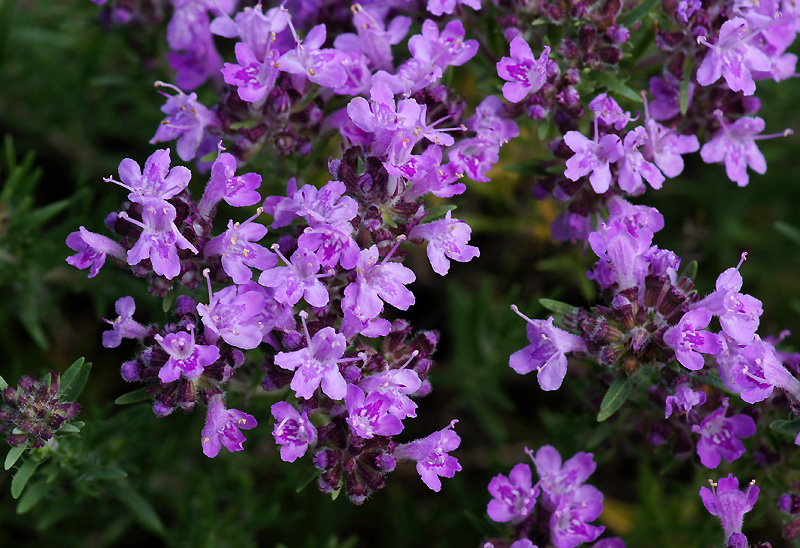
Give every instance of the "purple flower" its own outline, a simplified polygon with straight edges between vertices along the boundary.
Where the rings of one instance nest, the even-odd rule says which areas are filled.
[[[263,271],[274,267],[277,262],[277,257],[264,247],[253,242],[263,239],[267,232],[267,228],[262,224],[250,222],[253,220],[249,219],[242,224],[229,221],[227,231],[206,244],[203,251],[205,257],[220,255],[224,271],[229,275],[235,284],[242,284],[252,279],[252,270],[248,267],[253,267]]]
[[[261,273],[258,282],[263,286],[275,288],[275,299],[286,305],[294,305],[303,297],[309,305],[316,307],[325,306],[329,300],[329,296],[326,286],[318,279],[326,274],[318,274],[321,264],[315,253],[299,247],[288,261],[278,250],[278,244],[273,244],[273,248],[288,266],[272,268]]]
[[[198,212],[202,215],[208,216],[215,205],[221,200],[235,207],[240,207],[254,205],[260,201],[260,195],[256,190],[260,185],[262,179],[260,175],[253,173],[235,176],[237,165],[235,157],[228,153],[224,153],[220,142],[218,146],[220,153],[212,165],[210,179],[203,196],[198,206]]]
[[[665,418],[669,418],[675,408],[682,414],[686,414],[695,406],[704,404],[706,401],[706,393],[699,391],[693,391],[687,382],[679,385],[675,390],[674,395],[667,396],[665,400]]]
[[[170,204],[159,199],[150,198],[143,203],[142,222],[133,219],[123,212],[118,217],[143,229],[137,241],[127,254],[127,261],[129,265],[135,265],[149,258],[154,272],[168,279],[176,278],[181,270],[181,263],[178,255],[177,248],[188,250],[197,255],[199,251],[180,233],[174,222],[177,214],[175,208]]]
[[[342,334],[338,333],[331,327],[325,327],[309,338],[307,330],[308,346],[299,350],[291,352],[281,352],[276,355],[274,360],[276,365],[295,372],[291,383],[291,387],[298,397],[309,399],[320,385],[324,394],[334,400],[340,400],[346,397],[347,391],[347,384],[339,369],[338,363],[347,347],[346,339]]]
[[[107,182],[112,182],[129,190],[128,200],[142,204],[152,198],[167,200],[187,188],[192,173],[185,167],[179,166],[170,169],[170,149],[160,149],[153,153],[145,162],[144,171],[134,160],[126,158],[119,165],[118,172],[122,182],[109,178],[103,179]]]
[[[416,393],[423,383],[414,369],[400,369],[391,369],[365,377],[358,383],[359,387],[367,393],[377,392],[386,396],[390,401],[388,412],[402,419],[408,417],[416,417],[417,404],[407,396]]]
[[[525,449],[534,463],[539,479],[539,484],[546,496],[544,503],[552,510],[557,506],[560,500],[571,497],[595,471],[596,464],[591,453],[579,452],[563,463],[560,455],[554,447],[547,445],[540,448],[535,454],[531,450]]]
[[[644,189],[642,182],[642,177],[655,189],[660,189],[665,179],[660,170],[652,163],[646,160],[638,148],[647,142],[647,134],[644,127],[639,126],[625,135],[623,146],[624,151],[619,164],[619,173],[618,186],[624,191],[631,194],[641,193]]]
[[[553,326],[553,317],[543,320],[532,320],[520,314],[528,322],[527,329],[527,336],[531,344],[511,355],[509,362],[510,367],[520,374],[526,374],[536,369],[539,384],[543,390],[550,391],[558,389],[561,385],[566,374],[567,366],[566,352],[582,352],[588,350],[582,338]]]
[[[770,59],[749,40],[750,31],[746,20],[739,16],[722,24],[716,44],[711,44],[702,36],[698,38],[697,42],[710,48],[697,71],[697,81],[700,85],[707,86],[712,84],[723,76],[731,91],[740,91],[747,96],[753,94],[756,86],[752,78],[751,71],[769,71],[771,66]]]
[[[520,521],[529,516],[532,511],[539,493],[539,486],[532,486],[531,470],[528,464],[516,464],[507,478],[501,474],[494,477],[490,482],[488,488],[489,492],[494,498],[488,503],[487,512],[490,518],[499,523]]]
[[[611,134],[598,138],[597,127],[597,120],[595,120],[595,140],[590,140],[578,131],[568,131],[564,137],[564,142],[575,154],[567,160],[564,174],[569,180],[576,181],[582,177],[591,173],[589,180],[594,191],[599,194],[605,193],[609,189],[611,181],[611,176],[609,164],[615,162],[621,158],[624,151],[623,146],[618,136]]]
[[[491,179],[486,175],[499,160],[500,145],[496,142],[476,137],[461,139],[448,149],[448,157],[451,163],[459,172],[463,172],[476,182],[487,182]]]
[[[441,491],[441,482],[440,477],[452,478],[461,467],[456,458],[448,454],[460,445],[460,438],[452,428],[459,421],[453,420],[447,427],[428,436],[408,443],[399,445],[394,449],[392,456],[397,459],[413,460],[417,462],[416,468],[423,482],[431,489],[437,492]]]
[[[121,245],[107,237],[88,231],[82,225],[79,230],[70,234],[66,240],[67,246],[78,253],[67,258],[68,264],[80,269],[90,268],[88,278],[96,276],[105,262],[106,255],[110,255],[122,261],[126,261],[126,254],[124,249]]]
[[[644,227],[640,227],[632,233],[628,225],[620,221],[601,223],[597,230],[589,235],[588,240],[593,252],[597,255],[599,259],[593,272],[587,273],[588,277],[607,288],[616,283],[618,291],[640,285],[649,271],[650,265],[648,258],[652,253],[651,245],[653,234],[650,230]]]
[[[248,7],[241,11],[232,19],[225,15],[216,18],[209,26],[209,30],[214,34],[228,38],[240,37],[241,41],[247,44],[257,60],[262,61],[266,58],[268,49],[274,38],[273,33],[279,33],[287,27],[289,18],[288,11],[280,7],[270,8],[265,14],[260,3],[252,7]]]
[[[420,105],[413,99],[404,99],[395,104],[394,94],[386,84],[375,83],[370,90],[370,102],[361,97],[357,97],[350,101],[347,107],[347,113],[352,122],[361,129],[374,135],[369,150],[376,156],[381,156],[387,153],[396,136],[403,130],[412,129],[420,117],[421,111]]]
[[[452,14],[458,4],[467,5],[476,10],[480,10],[482,0],[428,0],[427,6],[427,10],[434,15],[439,16],[446,14]]]
[[[343,182],[337,181],[330,181],[320,189],[310,185],[305,185],[297,191],[295,178],[291,178],[287,185],[287,197],[273,196],[267,198],[263,203],[264,211],[272,215],[274,220],[271,228],[278,228],[289,225],[295,218],[303,218],[313,227],[324,225],[338,225],[352,220],[358,213],[358,203],[352,198],[344,195],[346,188]]]
[[[378,392],[371,392],[366,397],[364,391],[355,385],[348,384],[345,399],[348,414],[347,421],[353,433],[363,439],[370,439],[376,436],[392,436],[400,433],[403,429],[403,425],[399,418],[389,412],[392,402],[387,396]]]
[[[644,156],[646,160],[654,162],[664,175],[671,178],[680,175],[684,168],[683,154],[695,152],[700,148],[699,141],[695,135],[681,135],[671,129],[665,127],[650,118],[645,118],[645,128],[647,132],[647,138],[644,144]]]
[[[185,377],[192,379],[199,377],[203,372],[205,368],[218,360],[220,356],[219,347],[210,345],[199,345],[195,343],[193,328],[188,332],[169,333],[164,338],[157,334],[155,339],[167,353],[171,356],[159,371],[158,376],[162,383],[168,383],[179,379],[182,373]]]
[[[668,72],[665,73],[664,78],[658,77],[651,78],[649,88],[654,98],[649,104],[649,112],[653,120],[669,120],[680,113],[680,82],[675,76]],[[694,82],[690,82],[687,87],[688,100],[687,107],[691,104],[695,86]]]
[[[520,35],[511,41],[510,48],[511,57],[503,57],[496,65],[498,76],[507,81],[503,86],[503,96],[512,103],[518,103],[530,94],[539,90],[546,82],[548,74],[550,48],[546,45],[538,60],[536,60],[529,45]]]
[[[195,93],[186,94],[177,87],[161,82],[156,82],[157,86],[171,88],[179,94],[171,96],[164,94],[168,99],[161,109],[167,116],[160,124],[154,136],[149,142],[153,144],[177,139],[176,149],[179,156],[183,161],[188,162],[194,158],[206,132],[206,128],[217,127],[219,123],[215,114],[197,101],[197,97]]]
[[[443,276],[448,272],[450,265],[449,258],[462,262],[466,262],[480,255],[479,248],[467,244],[471,235],[471,230],[468,224],[450,217],[452,212],[448,211],[444,219],[426,224],[419,225],[413,228],[409,234],[409,238],[421,238],[428,241],[427,254],[434,272]]]
[[[746,450],[740,438],[745,438],[753,435],[756,429],[754,420],[746,415],[738,415],[730,417],[726,417],[729,399],[723,398],[721,407],[705,418],[700,425],[692,425],[692,431],[701,436],[696,449],[703,466],[712,469],[718,466],[722,457],[729,462],[732,462],[742,456]]]
[[[353,13],[353,24],[358,34],[346,33],[339,34],[334,41],[334,47],[339,50],[345,52],[359,51],[364,53],[369,60],[371,68],[375,70],[391,70],[392,60],[391,46],[400,43],[407,33],[411,24],[411,18],[403,16],[395,17],[390,23],[387,30],[381,17],[373,11],[377,6],[365,7],[359,4],[354,4],[351,9]]]
[[[281,459],[286,462],[293,462],[305,454],[309,447],[314,447],[317,442],[317,430],[310,422],[305,412],[301,414],[291,405],[284,401],[274,403],[270,410],[276,421],[273,431],[273,435],[277,444],[281,445],[280,451]]]
[[[275,60],[276,53],[271,47],[271,40],[267,46],[267,51],[263,60],[258,60],[248,44],[244,42],[238,42],[235,46],[235,53],[238,64],[226,63],[221,71],[225,82],[236,87],[238,96],[244,101],[254,103],[261,101],[273,87],[279,72],[277,67],[279,63]]]
[[[123,338],[129,338],[141,340],[146,337],[150,330],[132,318],[135,308],[135,302],[133,298],[129,296],[118,299],[114,306],[118,317],[113,321],[103,319],[112,326],[112,329],[103,333],[103,346],[106,348],[115,348],[119,346]]]
[[[598,120],[606,126],[612,126],[618,131],[622,130],[632,119],[630,112],[623,111],[616,101],[605,93],[601,93],[594,98],[588,105]]]
[[[573,548],[584,542],[591,542],[598,538],[605,530],[605,526],[594,526],[587,523],[599,517],[603,509],[603,495],[599,490],[590,485],[582,485],[567,497],[561,498],[550,518],[550,527],[551,537],[556,548]]]
[[[351,313],[358,318],[364,321],[377,317],[383,309],[383,301],[399,309],[406,310],[415,302],[414,294],[404,286],[417,279],[412,271],[398,263],[388,262],[389,255],[380,263],[377,245],[373,245],[369,249],[361,250],[356,267],[356,279],[345,288],[342,303],[343,310]]]
[[[209,305],[197,304],[197,310],[206,328],[204,335],[209,342],[216,343],[216,337],[220,337],[228,344],[243,349],[254,349],[262,342],[265,333],[261,330],[272,327],[264,324],[264,312],[267,306],[267,299],[264,289],[254,284],[236,285],[227,286],[213,295],[209,280]]]
[[[754,140],[755,136],[763,131],[765,125],[763,119],[756,117],[743,117],[729,125],[725,122],[721,111],[716,110],[715,114],[720,122],[721,128],[710,141],[704,144],[700,151],[701,156],[704,162],[711,163],[724,161],[728,177],[740,187],[746,186],[750,180],[747,171],[748,166],[759,174],[764,174],[767,168],[765,158],[756,145]]]
[[[326,24],[318,24],[311,29],[304,40],[298,42],[296,48],[286,53],[279,58],[276,65],[280,70],[293,74],[305,76],[308,80],[321,86],[332,88],[338,88],[347,82],[348,76],[341,61],[344,54],[334,49],[321,49],[326,39]]]
[[[758,498],[759,488],[754,485],[754,481],[750,483],[743,493],[739,488],[739,480],[731,474],[726,478],[721,478],[718,483],[709,482],[712,488],[702,487],[699,492],[704,505],[710,514],[720,518],[727,544],[731,542],[731,537],[737,534],[741,534],[744,514],[752,510]]]
[[[674,349],[679,363],[690,370],[701,370],[704,364],[704,359],[699,353],[716,354],[722,348],[717,334],[702,330],[707,327],[712,317],[712,313],[703,307],[686,313],[677,324],[666,331],[663,338],[665,343]]]
[[[730,268],[720,274],[716,281],[716,291],[693,305],[693,309],[705,308],[719,318],[723,331],[740,344],[746,344],[752,340],[759,325],[759,319],[763,311],[760,301],[749,295],[739,293],[743,282],[739,269],[747,254],[743,253],[739,265],[734,268]]]
[[[253,416],[234,409],[226,409],[221,393],[210,397],[208,404],[208,410],[205,427],[203,428],[201,441],[204,455],[212,458],[218,455],[222,444],[231,452],[242,450],[245,438],[239,429],[253,429],[258,423]]]

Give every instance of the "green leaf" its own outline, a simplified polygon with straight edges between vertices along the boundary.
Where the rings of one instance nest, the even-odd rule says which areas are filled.
[[[682,80],[679,85],[679,102],[680,112],[683,116],[687,113],[688,109],[688,105],[689,97],[688,93],[689,81],[687,80]]]
[[[428,208],[428,215],[425,219],[426,222],[429,222],[439,217],[445,216],[448,211],[453,211],[458,207],[454,204],[445,204]]]
[[[128,486],[120,485],[115,493],[118,499],[129,508],[139,522],[146,528],[157,533],[163,533],[164,527],[157,513],[150,503],[137,492]]]
[[[2,376],[0,376],[0,392],[4,391],[8,386],[7,382],[6,382]]]
[[[550,120],[549,118],[539,121],[537,129],[537,136],[540,141],[544,141],[548,134],[549,130],[551,126]]]
[[[341,491],[341,487],[340,487],[335,490],[336,491],[331,492],[331,496],[334,501],[337,499]]]
[[[306,487],[319,476],[319,472],[315,467],[311,467],[304,477],[300,482],[296,490],[297,493],[301,492]]]
[[[127,473],[123,470],[113,467],[98,466],[93,464],[86,464],[81,467],[81,471],[90,477],[101,480],[112,480],[121,479],[127,477]]]
[[[80,428],[76,425],[75,424],[65,423],[59,428],[58,432],[61,433],[78,433],[80,432]]]
[[[163,297],[162,302],[162,310],[165,314],[171,309],[174,302],[176,298],[176,291],[170,291]]]
[[[597,422],[602,422],[610,417],[619,410],[631,394],[632,388],[631,379],[624,374],[620,374],[614,379],[602,401],[597,417]]]
[[[551,299],[541,298],[540,297],[539,302],[546,309],[559,314],[574,314],[577,308],[572,305]]]
[[[150,399],[145,388],[141,388],[122,395],[115,399],[114,403],[117,405],[124,405],[142,402]]]
[[[17,514],[21,515],[27,512],[39,502],[47,492],[49,488],[49,484],[45,481],[41,480],[31,484],[29,488],[25,492],[20,499],[16,509]]]
[[[698,263],[695,259],[685,266],[681,272],[679,277],[685,276],[688,278],[693,280],[696,276],[698,271]]]
[[[608,73],[597,71],[593,71],[589,74],[593,80],[604,87],[613,94],[625,97],[636,102],[642,102],[642,97],[624,83]]]
[[[28,458],[13,477],[11,484],[11,493],[13,498],[16,499],[20,496],[28,481],[31,477],[42,461],[36,458]]]
[[[67,371],[62,378],[62,399],[66,401],[75,401],[79,397],[85,386],[88,379],[92,364],[89,361],[84,363],[84,359],[80,357]]]
[[[800,230],[793,226],[783,222],[778,221],[774,223],[774,227],[777,231],[791,240],[797,245],[800,245]]]
[[[82,367],[83,367],[85,359],[82,357],[76,360],[61,376],[60,380],[62,393],[66,391],[69,385],[74,381],[75,377]]]
[[[800,430],[800,419],[794,419],[792,420],[775,420],[770,423],[770,427],[771,429],[784,434],[795,436],[798,434],[798,430]]]
[[[628,27],[645,17],[654,7],[660,4],[661,0],[645,0],[637,4],[635,8],[630,11],[619,16],[616,20],[616,24],[623,26]]]
[[[23,445],[19,446],[15,446],[10,449],[6,457],[4,464],[4,469],[9,470],[16,462],[23,453],[27,447],[27,442]]]

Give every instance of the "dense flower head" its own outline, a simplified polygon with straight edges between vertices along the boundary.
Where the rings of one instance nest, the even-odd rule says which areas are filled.
[[[75,417],[80,412],[81,406],[77,403],[61,400],[59,375],[51,373],[41,379],[35,379],[26,375],[21,377],[17,388],[7,387],[2,391],[2,405],[0,409],[0,432],[11,431],[5,440],[10,444],[17,446],[28,444],[35,448],[42,448],[53,436],[65,422]]]

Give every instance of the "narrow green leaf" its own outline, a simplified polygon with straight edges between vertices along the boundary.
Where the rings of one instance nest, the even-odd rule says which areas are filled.
[[[698,262],[695,260],[693,260],[684,267],[680,274],[680,277],[686,276],[688,278],[693,280],[696,276],[698,271]]]
[[[572,305],[551,299],[539,298],[539,303],[548,310],[561,314],[573,314],[577,308]]]
[[[61,433],[78,433],[80,432],[80,428],[73,424],[68,423],[64,423],[59,429],[58,432]]]
[[[21,515],[27,512],[39,502],[47,492],[50,487],[46,481],[41,481],[41,480],[31,484],[20,499],[16,509],[17,514]]]
[[[545,18],[537,18],[531,22],[531,26],[537,26],[547,24],[549,24],[549,20]]]
[[[73,381],[75,377],[82,367],[83,367],[85,359],[82,357],[76,360],[61,376],[60,382],[61,384],[61,391],[64,392]]]
[[[142,402],[150,399],[145,388],[141,388],[128,393],[122,395],[115,399],[114,403],[117,405],[124,405]]]
[[[81,467],[81,471],[91,477],[96,479],[105,480],[112,480],[121,479],[127,477],[127,473],[123,470],[113,467],[98,466],[93,464],[86,464]]]
[[[311,467],[304,477],[300,482],[296,490],[297,493],[301,492],[306,487],[320,475],[317,469],[313,467]]]
[[[630,11],[619,16],[616,20],[616,24],[623,26],[628,27],[645,17],[654,7],[660,4],[661,0],[645,0],[637,4],[635,8]]]
[[[777,231],[791,240],[797,245],[800,245],[800,229],[786,223],[780,221],[774,222],[774,227]]]
[[[537,136],[540,141],[544,141],[549,131],[551,125],[549,117],[547,119],[539,121],[537,129]]]
[[[445,204],[428,208],[428,216],[425,218],[425,222],[429,222],[440,217],[444,217],[448,211],[453,211],[458,207],[454,204]]]
[[[16,463],[19,458],[23,453],[27,447],[27,442],[23,445],[19,446],[13,446],[9,451],[6,457],[4,464],[4,469],[8,470]]]
[[[4,391],[8,386],[7,382],[6,382],[2,376],[0,376],[0,392]]]
[[[62,385],[62,399],[66,401],[75,401],[79,397],[85,386],[88,379],[92,364],[89,362],[85,362],[74,375],[69,383],[65,385]]]
[[[770,423],[770,428],[775,431],[793,436],[797,435],[800,428],[800,419],[794,419],[792,420],[775,420]]]
[[[337,499],[341,491],[341,487],[340,487],[335,490],[336,491],[331,492],[331,496],[334,501]]]
[[[602,422],[610,417],[619,410],[631,394],[632,388],[631,379],[624,374],[620,374],[614,379],[602,401],[599,412],[597,416],[597,421]]]
[[[679,83],[679,105],[681,114],[684,115],[688,112],[688,105],[689,97],[688,92],[689,84],[689,80],[685,79]]]
[[[608,73],[597,71],[591,71],[591,78],[596,82],[604,87],[613,94],[625,97],[636,102],[642,102],[641,96],[624,83]]]
[[[162,302],[162,311],[165,313],[169,311],[172,307],[173,303],[175,302],[176,296],[176,291],[170,291],[163,297]]]
[[[137,492],[130,487],[121,485],[118,488],[115,493],[118,499],[129,508],[139,522],[146,528],[157,533],[163,533],[164,527],[158,515],[155,510],[149,502]]]
[[[28,481],[31,477],[42,461],[35,458],[28,458],[18,470],[14,476],[11,483],[11,493],[13,498],[16,499],[20,496]]]

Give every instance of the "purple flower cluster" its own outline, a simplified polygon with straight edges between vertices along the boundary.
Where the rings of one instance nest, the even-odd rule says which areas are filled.
[[[499,523],[508,523],[513,529],[511,546],[534,546],[529,538],[546,538],[557,548],[573,548],[583,543],[595,541],[606,528],[602,526],[595,526],[590,523],[599,517],[603,509],[603,495],[598,489],[584,483],[596,469],[592,453],[578,453],[564,463],[556,448],[544,446],[535,452],[526,449],[534,464],[539,480],[533,485],[530,465],[518,463],[507,477],[501,474],[493,478],[487,488],[493,497],[486,508],[490,518]],[[604,542],[618,542],[614,546],[625,547],[619,539],[604,539]],[[491,546],[501,545],[494,539],[487,544]]]

